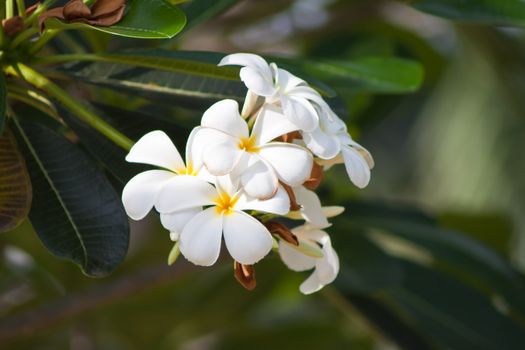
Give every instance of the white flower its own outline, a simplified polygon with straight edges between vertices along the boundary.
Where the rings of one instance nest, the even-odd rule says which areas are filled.
[[[229,55],[223,58],[218,65],[237,65],[242,66],[240,73],[240,77],[250,91],[260,96],[265,97],[266,103],[275,105],[282,108],[283,113],[286,118],[300,129],[306,131],[312,131],[318,126],[318,118],[317,113],[311,102],[321,97],[303,80],[295,76],[287,71],[277,67],[275,63],[268,64],[263,58],[254,54],[238,53]]]
[[[327,217],[323,211],[320,200],[316,193],[303,187],[304,186],[294,187],[293,189],[296,199],[297,204],[301,206],[300,212],[303,219],[309,223],[319,228],[325,228],[330,226]]]
[[[127,215],[134,220],[141,220],[149,213],[156,203],[157,196],[164,186],[171,181],[177,181],[186,177],[197,177],[209,180],[209,175],[202,166],[202,162],[196,154],[201,152],[200,148],[196,146],[193,140],[194,133],[190,134],[186,148],[186,156],[187,164],[185,164],[176,147],[165,133],[157,130],[144,135],[132,148],[126,158],[128,162],[153,165],[163,169],[145,171],[132,178],[123,189],[122,200]],[[161,219],[163,226],[170,230],[170,236],[173,241],[177,240],[185,222],[199,212],[196,207],[176,214],[161,214]]]
[[[344,162],[347,173],[350,179],[357,187],[362,188],[366,187],[369,183],[371,174],[370,171],[374,166],[374,162],[370,153],[364,148],[352,139],[348,132],[345,124],[331,109],[324,101],[318,101],[315,107],[319,115],[319,126],[311,132],[302,132],[304,142],[307,148],[311,150],[316,156],[329,162],[319,162],[327,165]]]
[[[237,101],[232,100],[224,100],[218,102],[209,108],[204,114],[201,121],[201,127],[195,129],[195,143],[208,145],[202,150],[202,160],[211,174],[218,176],[229,174],[240,179],[242,186],[248,195],[261,199],[271,198],[277,190],[279,181],[291,186],[298,186],[308,179],[313,165],[313,158],[310,152],[304,148],[295,144],[271,141],[277,137],[297,129],[272,106],[267,106],[261,110],[250,133],[247,123],[239,114]]]
[[[311,245],[322,246],[323,257],[316,258],[306,255],[296,249],[296,247],[282,240],[279,242],[279,253],[284,263],[293,271],[304,271],[314,269],[313,273],[300,285],[300,291],[305,294],[310,294],[316,292],[326,285],[334,281],[339,271],[339,259],[336,252],[332,247],[330,237],[326,232],[312,226],[304,225],[291,230],[294,235],[298,238],[300,242],[305,242]]]
[[[271,234],[261,222],[243,211],[250,210],[283,215],[288,212],[290,203],[287,194],[281,186],[273,198],[263,201],[249,198],[229,176],[217,177],[216,187],[196,177],[186,177],[180,181],[172,181],[166,184],[158,196],[156,206],[157,210],[162,213],[169,213],[173,215],[193,209],[200,211],[186,222],[186,218],[181,218],[185,223],[179,239],[181,253],[190,261],[198,265],[209,266],[215,263],[219,256],[222,236],[224,235],[225,244],[231,256],[241,264],[250,265],[255,263],[268,254],[272,247],[273,240]],[[201,212],[201,208],[209,206]],[[174,216],[173,221],[178,221]]]

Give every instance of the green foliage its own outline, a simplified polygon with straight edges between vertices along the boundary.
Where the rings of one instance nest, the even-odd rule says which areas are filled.
[[[3,132],[5,127],[6,114],[7,100],[7,88],[4,75],[0,73],[0,134],[1,136]]]
[[[114,270],[124,259],[128,246],[129,236],[126,215],[120,203],[120,198],[96,165],[81,151],[62,136],[37,123],[15,121],[19,142],[23,144],[22,149],[27,161],[34,193],[29,219],[42,242],[53,254],[77,263],[86,274],[93,276],[104,276]]]
[[[525,4],[520,0],[427,0],[413,0],[413,5],[416,9],[427,12],[434,15],[450,19],[471,22],[478,22],[503,25],[516,25],[521,26],[525,25]]]
[[[46,21],[46,28],[53,29],[91,29],[115,35],[133,38],[148,39],[159,39],[172,38],[183,29],[186,21],[184,13],[176,7],[162,0],[128,0],[124,17],[120,22],[109,27],[96,26],[80,23],[65,23],[56,19],[50,19]]]

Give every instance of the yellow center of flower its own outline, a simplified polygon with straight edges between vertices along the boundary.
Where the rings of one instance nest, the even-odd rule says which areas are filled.
[[[238,144],[239,149],[245,150],[247,152],[251,153],[255,153],[259,152],[259,148],[256,145],[256,140],[254,136],[247,138],[241,138],[239,143]]]
[[[193,168],[192,164],[189,161],[186,167],[186,168],[179,169],[176,171],[178,175],[184,175],[197,176],[197,170]]]
[[[231,197],[226,193],[223,192],[215,198],[214,201],[216,205],[216,210],[217,214],[222,215],[220,214],[227,215],[233,213],[233,209],[235,205],[238,200],[238,196]]]

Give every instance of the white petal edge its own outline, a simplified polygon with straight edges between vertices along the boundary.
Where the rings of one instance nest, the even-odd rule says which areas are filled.
[[[313,164],[313,158],[310,152],[304,148],[300,146],[288,143],[276,142],[271,142],[260,148],[259,156],[269,163],[275,171],[279,179],[285,183],[293,187],[301,185],[310,177]]]
[[[285,134],[298,130],[298,126],[292,123],[286,118],[282,112],[282,110],[272,105],[265,105],[261,110],[255,122],[252,132],[258,146],[265,144],[274,139]]]
[[[180,246],[180,251],[187,260],[197,265],[204,266],[212,266],[217,260],[220,253],[223,224],[222,215],[217,214],[215,207],[210,207],[193,217],[185,226],[179,238]]]
[[[248,127],[246,121],[241,116],[239,112],[239,106],[236,100],[226,99],[215,103],[204,112],[201,121],[201,126],[216,129],[237,138],[248,137]]]
[[[330,224],[327,219],[323,211],[320,200],[316,193],[307,189],[302,186],[297,187],[293,188],[296,198],[298,204],[302,206],[300,210],[303,217],[306,221],[314,225],[319,228],[324,228],[330,226]]]
[[[235,209],[242,210],[253,210],[281,215],[286,215],[289,211],[290,205],[290,201],[289,197],[287,193],[282,186],[279,185],[277,191],[274,196],[270,198],[265,200],[261,200],[256,198],[250,198],[244,194],[240,196],[236,204]]]
[[[235,211],[232,213],[224,216],[224,235],[226,246],[230,254],[234,259],[242,264],[251,265],[259,261],[269,253],[273,244],[273,240],[269,231],[257,220],[251,216],[241,211]]]
[[[291,245],[281,240],[279,243],[279,253],[282,260],[285,265],[290,269],[297,272],[306,271],[314,268],[316,263],[316,259],[303,254],[296,249]]]
[[[194,176],[181,175],[175,177],[164,185],[157,197],[157,200],[155,204],[156,209],[161,213],[171,213],[177,211],[214,204],[214,200],[217,195],[215,187],[202,179]]]
[[[187,223],[196,215],[202,211],[202,207],[197,207],[170,213],[161,213],[160,218],[162,226],[168,230],[172,233],[180,234]]]
[[[260,199],[267,199],[273,196],[278,189],[278,177],[270,164],[263,160],[259,159],[247,168],[239,175],[241,183],[245,192],[250,196]]]
[[[368,164],[361,154],[356,150],[348,146],[343,146],[342,150],[342,154],[344,161],[345,167],[348,175],[351,181],[359,188],[364,188],[369,184],[371,173]]]
[[[150,212],[154,205],[158,194],[161,188],[172,179],[177,176],[175,173],[163,170],[150,170],[138,174],[131,179],[125,186],[122,193],[122,199],[123,205],[128,216],[134,220],[141,220]]]
[[[171,170],[176,172],[185,169],[185,165],[178,150],[168,136],[163,131],[158,130],[152,131],[143,136],[134,144],[126,157],[126,161],[133,163],[139,163],[152,165]]]

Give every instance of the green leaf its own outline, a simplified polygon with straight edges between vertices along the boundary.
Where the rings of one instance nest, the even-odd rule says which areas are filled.
[[[129,236],[128,220],[119,197],[103,174],[81,150],[59,134],[39,124],[31,122],[15,120],[17,134],[27,161],[34,190],[33,204],[29,216],[32,225],[45,246],[55,255],[72,261],[81,267],[83,272],[91,276],[104,276],[114,270],[123,260],[127,251]]]
[[[25,162],[19,151],[14,137],[10,130],[6,130],[0,138],[0,232],[8,231],[16,227],[27,217],[31,204],[32,193],[30,180],[27,171]]]
[[[180,7],[185,12],[187,19],[187,24],[185,28],[185,31],[194,27],[214,17],[235,5],[240,1],[238,0],[194,0]]]
[[[148,52],[142,51],[119,55],[107,55],[101,58],[112,62],[82,62],[63,65],[63,71],[74,78],[88,83],[105,86],[146,98],[192,108],[206,109],[216,101],[229,98],[242,103],[247,91],[245,85],[238,79],[238,69],[231,67],[220,67],[216,65],[219,61],[221,56],[206,53],[178,52],[157,50]],[[101,59],[96,57],[92,59]]]
[[[480,350],[521,349],[525,341],[525,330],[511,319],[497,310],[493,305],[490,300],[478,292],[442,273],[437,271],[406,262],[402,262],[404,277],[402,285],[391,289],[386,294],[386,299],[400,314],[405,316],[413,325],[436,343],[445,348],[463,350]]]
[[[424,76],[424,71],[422,66],[418,62],[410,60],[390,57],[362,57],[346,61],[334,61],[336,60],[302,63],[300,66],[304,71],[330,84],[335,88],[340,87],[360,91],[366,91],[380,93],[404,93],[416,91],[421,86]]]
[[[7,97],[7,87],[5,79],[5,76],[0,71],[0,136],[1,136],[4,130],[6,122],[6,117]]]
[[[412,2],[412,6],[419,10],[438,16],[450,19],[455,20],[493,24],[525,25],[525,3],[520,0],[416,0]]]
[[[109,27],[92,26],[87,24],[79,23],[65,23],[57,19],[50,19],[45,22],[46,28],[75,29],[92,29],[115,35],[135,38],[150,39],[162,39],[171,38],[182,30],[186,22],[185,16],[183,12],[175,6],[168,3],[163,0],[128,0],[126,7],[126,11],[121,21]]]

